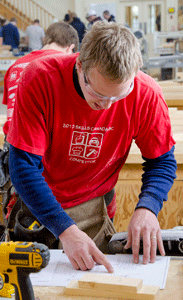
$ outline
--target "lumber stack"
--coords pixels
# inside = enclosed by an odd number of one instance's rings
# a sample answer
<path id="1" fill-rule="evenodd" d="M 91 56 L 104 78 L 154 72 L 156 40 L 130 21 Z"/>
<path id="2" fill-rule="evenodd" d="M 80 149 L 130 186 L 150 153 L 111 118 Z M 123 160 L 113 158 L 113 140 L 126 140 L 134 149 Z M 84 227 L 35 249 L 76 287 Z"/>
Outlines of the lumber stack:
<path id="1" fill-rule="evenodd" d="M 143 285 L 143 280 L 139 279 L 114 276 L 103 275 L 91 274 L 86 274 L 79 280 L 72 280 L 66 288 L 65 291 L 65 295 L 80 296 L 85 296 L 102 297 L 124 299 L 133 299 L 137 300 L 139 299 L 152 300 L 156 299 L 157 294 L 160 288 L 156 286 Z"/>
<path id="2" fill-rule="evenodd" d="M 176 81 L 158 81 L 157 83 L 161 86 L 165 100 L 169 108 L 170 107 L 176 107 L 180 110 L 182 110 L 183 108 L 183 83 L 181 80 L 180 82 Z"/>

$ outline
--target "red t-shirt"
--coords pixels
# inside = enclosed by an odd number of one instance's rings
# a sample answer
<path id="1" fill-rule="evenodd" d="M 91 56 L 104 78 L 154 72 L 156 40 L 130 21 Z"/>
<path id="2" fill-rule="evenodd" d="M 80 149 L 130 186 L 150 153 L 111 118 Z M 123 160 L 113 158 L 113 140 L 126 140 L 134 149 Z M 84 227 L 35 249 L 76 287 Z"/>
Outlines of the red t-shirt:
<path id="1" fill-rule="evenodd" d="M 78 54 L 63 56 L 58 54 L 37 60 L 29 65 L 20 80 L 17 95 L 17 100 L 8 138 L 9 143 L 18 148 L 31 153 L 43 156 L 44 170 L 43 174 L 53 193 L 64 209 L 81 203 L 97 196 L 101 196 L 108 192 L 115 186 L 120 171 L 128 155 L 133 138 L 144 157 L 153 159 L 169 151 L 175 143 L 172 137 L 168 108 L 163 98 L 161 89 L 153 79 L 140 71 L 135 78 L 133 90 L 129 96 L 115 103 L 108 110 L 92 110 L 85 100 L 76 93 L 73 81 L 73 70 Z"/>
<path id="2" fill-rule="evenodd" d="M 54 50 L 37 50 L 39 51 L 34 51 L 29 54 L 25 55 L 25 56 L 18 59 L 7 71 L 4 80 L 4 90 L 3 99 L 2 103 L 6 105 L 7 105 L 7 120 L 4 125 L 3 128 L 4 134 L 7 135 L 12 117 L 14 109 L 16 94 L 19 80 L 22 73 L 24 69 L 29 63 L 38 58 L 44 56 L 58 53 L 58 51 Z"/>

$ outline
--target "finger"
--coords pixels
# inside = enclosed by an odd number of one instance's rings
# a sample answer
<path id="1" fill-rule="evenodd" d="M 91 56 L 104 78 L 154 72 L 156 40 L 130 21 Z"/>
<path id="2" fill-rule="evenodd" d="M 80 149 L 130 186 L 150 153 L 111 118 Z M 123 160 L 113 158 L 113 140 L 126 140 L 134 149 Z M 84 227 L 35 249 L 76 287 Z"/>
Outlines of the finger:
<path id="1" fill-rule="evenodd" d="M 148 264 L 149 263 L 150 253 L 151 245 L 150 236 L 150 232 L 149 232 L 146 230 L 144 230 L 143 235 L 143 262 L 144 264 Z"/>
<path id="2" fill-rule="evenodd" d="M 140 231 L 136 229 L 135 229 L 133 234 L 132 235 L 132 247 L 133 261 L 134 263 L 138 263 L 139 261 L 139 256 L 140 240 Z"/>
<path id="3" fill-rule="evenodd" d="M 130 248 L 132 245 L 132 233 L 130 228 L 128 228 L 128 231 L 127 242 L 124 247 L 126 249 Z"/>
<path id="4" fill-rule="evenodd" d="M 160 229 L 157 233 L 157 242 L 158 248 L 159 250 L 161 255 L 164 256 L 165 255 L 165 251 L 162 238 L 161 236 L 161 232 Z"/>
<path id="5" fill-rule="evenodd" d="M 114 270 L 111 264 L 108 260 L 106 256 L 99 250 L 96 248 L 92 254 L 92 257 L 93 259 L 97 264 L 104 265 L 104 266 L 107 270 L 109 273 L 113 273 L 114 271 Z"/>
<path id="6" fill-rule="evenodd" d="M 87 269 L 85 262 L 82 257 L 78 255 L 79 256 L 77 256 L 74 258 L 77 264 L 78 265 L 80 270 L 84 271 L 88 270 Z"/>
<path id="7" fill-rule="evenodd" d="M 82 255 L 82 259 L 84 262 L 87 269 L 89 270 L 93 269 L 94 265 L 95 265 L 94 261 L 90 255 L 88 254 L 90 253 L 85 253 L 85 251 Z"/>
<path id="8" fill-rule="evenodd" d="M 154 263 L 156 259 L 157 245 L 157 241 L 156 232 L 152 232 L 150 238 L 151 247 L 150 260 L 151 263 Z"/>
<path id="9" fill-rule="evenodd" d="M 75 270 L 79 270 L 80 268 L 76 261 L 72 258 L 68 257 L 72 265 Z"/>

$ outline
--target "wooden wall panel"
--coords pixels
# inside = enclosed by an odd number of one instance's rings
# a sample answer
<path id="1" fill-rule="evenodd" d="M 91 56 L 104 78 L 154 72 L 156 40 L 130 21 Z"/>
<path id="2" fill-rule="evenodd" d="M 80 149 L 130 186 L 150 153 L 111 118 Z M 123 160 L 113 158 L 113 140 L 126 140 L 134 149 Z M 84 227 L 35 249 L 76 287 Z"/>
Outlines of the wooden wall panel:
<path id="1" fill-rule="evenodd" d="M 160 212 L 158 216 L 158 219 L 160 223 L 160 227 L 163 229 L 172 228 L 176 226 L 183 225 L 183 181 L 175 181 L 173 186 L 169 193 L 168 197 L 168 201 L 164 202 L 163 208 Z"/>
<path id="2" fill-rule="evenodd" d="M 124 173 L 123 170 L 120 173 L 120 178 L 117 183 L 115 188 L 117 196 L 117 211 L 114 220 L 114 224 L 117 232 L 126 231 L 131 218 L 135 208 L 138 201 L 138 196 L 140 192 L 141 186 L 142 184 L 140 178 L 141 178 L 140 169 L 138 165 L 139 170 L 134 171 L 132 170 L 125 170 L 131 167 L 129 166 L 124 166 Z M 159 219 L 161 229 L 165 229 L 172 228 L 179 225 L 183 225 L 183 188 L 182 169 L 181 165 L 180 168 L 177 172 L 177 178 L 174 183 L 168 195 L 168 200 L 163 204 L 163 208 L 160 212 L 158 216 L 158 221 Z M 136 178 L 138 173 L 138 179 L 134 181 L 134 176 Z M 123 179 L 125 177 L 129 178 L 129 180 Z M 131 173 L 131 179 L 130 179 L 130 171 Z"/>
<path id="3" fill-rule="evenodd" d="M 116 214 L 114 220 L 114 225 L 117 231 L 117 232 L 126 231 L 132 215 L 138 201 L 138 196 L 140 192 L 141 185 L 141 181 L 133 181 L 119 180 L 115 188 L 116 192 L 117 200 L 117 209 Z"/>

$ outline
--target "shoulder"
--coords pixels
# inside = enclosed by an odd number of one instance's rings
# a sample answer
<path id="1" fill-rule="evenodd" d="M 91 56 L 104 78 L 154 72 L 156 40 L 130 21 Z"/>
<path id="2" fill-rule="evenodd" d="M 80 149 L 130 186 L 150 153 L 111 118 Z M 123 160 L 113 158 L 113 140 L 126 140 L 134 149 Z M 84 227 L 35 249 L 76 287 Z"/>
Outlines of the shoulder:
<path id="1" fill-rule="evenodd" d="M 134 81 L 135 85 L 134 84 L 135 94 L 136 101 L 135 99 L 136 104 L 139 108 L 146 107 L 146 109 L 151 107 L 160 107 L 163 109 L 167 109 L 167 105 L 165 101 L 163 93 L 161 88 L 158 84 L 153 78 L 146 74 L 140 71 L 139 71 Z"/>
<path id="2" fill-rule="evenodd" d="M 76 58 L 79 54 L 78 53 L 69 55 L 66 55 L 62 53 L 57 53 L 59 54 L 53 54 L 45 56 L 38 58 L 30 63 L 26 68 L 26 70 L 23 74 L 22 76 L 22 80 L 23 84 L 27 86 L 28 85 L 32 83 L 30 82 L 41 80 L 45 80 L 49 79 L 49 84 L 54 84 L 55 86 L 55 80 L 62 77 L 65 71 L 67 70 L 67 71 L 74 67 L 75 61 L 76 63 Z"/>
<path id="3" fill-rule="evenodd" d="M 68 66 L 69 65 L 75 63 L 77 56 L 78 58 L 79 53 L 71 54 L 67 54 L 60 52 L 57 51 L 56 53 L 53 53 L 49 55 L 44 55 L 44 56 L 37 59 L 36 62 L 31 63 L 39 66 L 38 67 L 38 68 L 46 66 L 46 67 L 50 66 L 49 67 L 53 66 L 63 67 L 67 68 Z"/>
<path id="4" fill-rule="evenodd" d="M 14 25 L 14 29 L 18 34 L 19 32 L 19 31 L 17 27 L 15 26 Z"/>
<path id="5" fill-rule="evenodd" d="M 3 27 L 3 31 L 5 31 L 10 27 L 10 23 L 4 26 Z"/>
<path id="6" fill-rule="evenodd" d="M 26 31 L 30 31 L 31 30 L 33 25 L 29 25 L 26 29 Z"/>
<path id="7" fill-rule="evenodd" d="M 136 76 L 135 78 L 136 84 L 142 88 L 143 90 L 156 91 L 158 93 L 162 93 L 162 90 L 159 84 L 150 76 L 141 71 L 139 71 Z"/>

